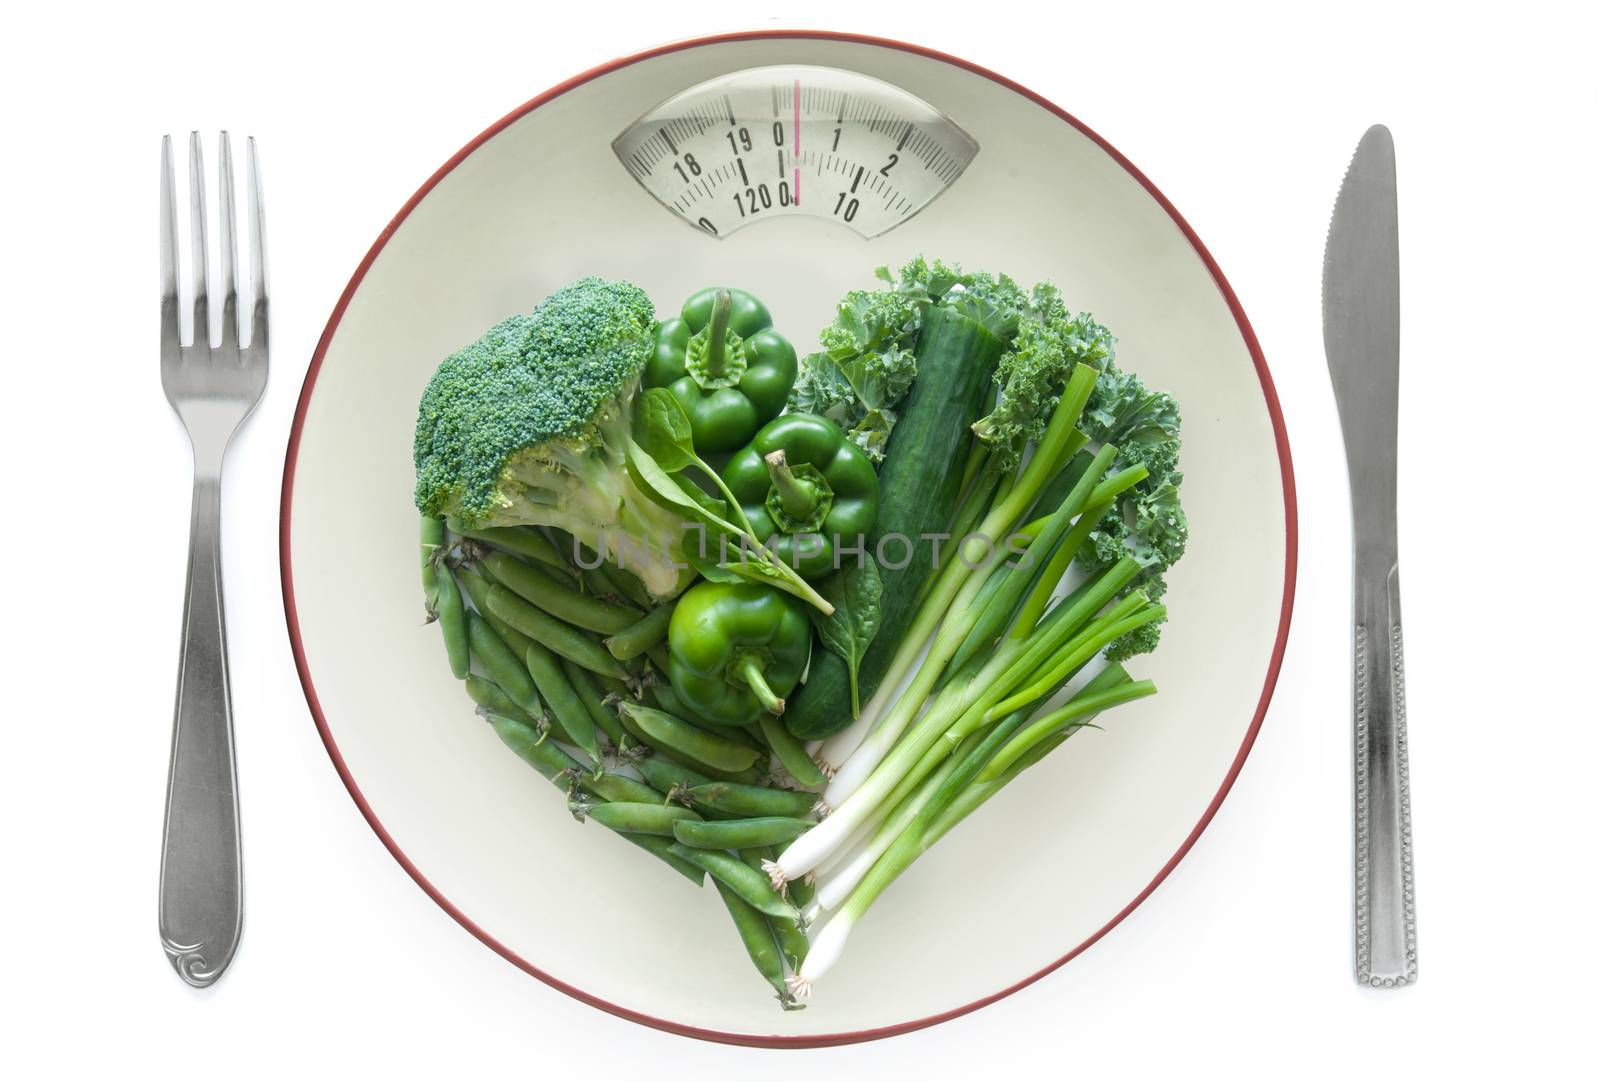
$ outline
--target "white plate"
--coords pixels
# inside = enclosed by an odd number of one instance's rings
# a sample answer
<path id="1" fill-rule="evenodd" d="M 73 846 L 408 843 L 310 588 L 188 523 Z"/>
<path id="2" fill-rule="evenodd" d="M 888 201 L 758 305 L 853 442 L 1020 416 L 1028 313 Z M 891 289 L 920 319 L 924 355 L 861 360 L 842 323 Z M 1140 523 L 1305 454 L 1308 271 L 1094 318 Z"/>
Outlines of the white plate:
<path id="1" fill-rule="evenodd" d="M 422 888 L 485 943 L 542 980 L 614 1013 L 688 1035 L 764 1045 L 838 1044 L 922 1027 L 986 1004 L 1059 967 L 1136 907 L 1194 842 L 1236 777 L 1267 707 L 1287 634 L 1295 569 L 1294 494 L 1286 436 L 1266 366 L 1239 304 L 1199 240 L 1147 178 L 1069 115 L 995 74 L 916 47 L 839 35 L 754 33 L 676 44 L 593 70 L 531 101 L 479 136 L 423 186 L 369 251 L 332 314 L 304 385 L 286 461 L 282 516 L 282 573 L 289 628 L 308 702 L 334 763 L 371 826 Z M 665 312 L 706 283 L 734 283 L 761 295 L 803 352 L 842 292 L 918 253 L 1059 284 L 1071 306 L 1092 311 L 1120 337 L 1120 363 L 1179 397 L 1184 413 L 1184 495 L 1193 530 L 1188 555 L 1171 574 L 1170 619 L 1159 652 L 1138 662 L 1162 693 L 1102 718 L 1109 731 L 1084 733 L 999 795 L 896 883 L 855 930 L 849 951 L 802 1012 L 782 1013 L 747 961 L 713 889 L 697 890 L 597 825 L 572 822 L 558 794 L 487 731 L 447 669 L 436 631 L 420 627 L 410 449 L 418 394 L 441 357 L 581 274 L 625 278 L 642 285 Z M 643 110 L 682 88 L 742 67 L 788 63 L 840 66 L 895 83 L 947 110 L 984 148 L 963 178 L 914 220 L 872 241 L 809 217 L 775 220 L 715 241 L 671 218 L 615 163 L 608 142 Z"/>

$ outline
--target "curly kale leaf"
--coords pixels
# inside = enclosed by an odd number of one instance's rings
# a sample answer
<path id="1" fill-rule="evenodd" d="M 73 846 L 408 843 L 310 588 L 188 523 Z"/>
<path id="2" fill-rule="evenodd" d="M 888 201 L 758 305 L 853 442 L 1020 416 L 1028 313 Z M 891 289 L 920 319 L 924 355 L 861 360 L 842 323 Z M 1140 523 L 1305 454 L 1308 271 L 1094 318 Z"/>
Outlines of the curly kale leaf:
<path id="1" fill-rule="evenodd" d="M 848 428 L 864 414 L 865 409 L 849 380 L 828 353 L 812 353 L 802 359 L 796 380 L 785 408 L 785 412 L 803 412 L 817 414 Z"/>
<path id="2" fill-rule="evenodd" d="M 974 432 L 991 450 L 998 472 L 1010 471 L 1019 463 L 1029 443 L 1040 440 L 1069 376 L 1080 363 L 1102 369 L 1113 359 L 1115 340 L 1107 329 L 1087 314 L 1071 315 L 1061 300 L 1058 290 L 1046 282 L 1035 287 L 1020 314 L 1015 338 L 995 368 L 995 382 L 998 393 L 994 410 L 973 425 Z"/>

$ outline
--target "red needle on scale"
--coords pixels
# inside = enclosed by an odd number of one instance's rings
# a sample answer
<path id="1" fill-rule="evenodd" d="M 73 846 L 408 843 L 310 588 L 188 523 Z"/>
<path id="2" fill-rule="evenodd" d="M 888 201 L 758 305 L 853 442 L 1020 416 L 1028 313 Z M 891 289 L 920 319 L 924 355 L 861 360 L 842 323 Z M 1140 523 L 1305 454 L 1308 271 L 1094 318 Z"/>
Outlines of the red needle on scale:
<path id="1" fill-rule="evenodd" d="M 797 207 L 800 201 L 800 83 L 797 79 L 794 84 L 794 119 L 793 123 L 794 137 L 794 156 L 795 160 L 794 177 L 794 202 Z"/>

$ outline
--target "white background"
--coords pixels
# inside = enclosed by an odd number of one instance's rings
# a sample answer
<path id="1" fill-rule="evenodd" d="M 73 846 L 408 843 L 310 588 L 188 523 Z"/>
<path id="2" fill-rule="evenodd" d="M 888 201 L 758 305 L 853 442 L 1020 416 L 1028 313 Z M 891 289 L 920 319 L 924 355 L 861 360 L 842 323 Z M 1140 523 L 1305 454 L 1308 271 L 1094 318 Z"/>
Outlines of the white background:
<path id="1" fill-rule="evenodd" d="M 1098 1086 L 1497 1083 L 1594 1087 L 1596 1064 L 1580 1050 L 1594 1020 L 1598 720 L 1593 710 L 1596 349 L 1600 25 L 1586 4 L 1050 5 L 844 5 L 688 7 L 611 1 L 540 14 L 535 4 L 187 5 L 8 15 L 0 61 L 4 458 L 13 513 L 0 791 L 0 931 L 12 950 L 0 968 L 0 1079 L 17 1087 L 81 1083 L 417 1086 L 789 1081 L 1069 1081 Z M 802 25 L 895 36 L 970 58 L 1047 95 L 1109 139 L 1162 187 L 1206 241 L 1246 306 L 1277 381 L 1293 447 L 1300 502 L 1301 564 L 1291 643 L 1271 712 L 1242 776 L 1205 837 L 1143 907 L 1085 955 L 1021 994 L 956 1022 L 888 1042 L 802 1054 L 766 1053 L 684 1040 L 616 1020 L 545 987 L 493 954 L 441 912 L 399 869 L 356 812 L 316 736 L 291 665 L 277 584 L 277 501 L 288 420 L 319 331 L 358 259 L 412 191 L 465 141 L 520 102 L 587 67 L 666 40 L 722 30 Z M 243 948 L 221 985 L 200 994 L 177 982 L 155 941 L 156 873 L 189 496 L 187 443 L 160 395 L 156 362 L 156 171 L 159 134 L 225 126 L 260 138 L 267 181 L 274 289 L 274 372 L 264 403 L 233 446 L 226 497 L 226 556 L 248 882 Z M 1325 220 L 1359 134 L 1380 119 L 1394 130 L 1399 158 L 1405 317 L 1400 489 L 1421 956 L 1420 984 L 1391 994 L 1358 989 L 1351 978 L 1346 483 L 1320 337 L 1318 287 Z"/>

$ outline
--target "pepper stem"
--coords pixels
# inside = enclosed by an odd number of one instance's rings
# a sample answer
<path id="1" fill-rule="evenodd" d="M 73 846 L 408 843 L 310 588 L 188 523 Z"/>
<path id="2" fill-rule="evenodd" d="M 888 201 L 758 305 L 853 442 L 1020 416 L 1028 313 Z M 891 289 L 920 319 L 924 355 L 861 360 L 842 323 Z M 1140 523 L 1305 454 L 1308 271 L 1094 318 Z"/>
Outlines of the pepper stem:
<path id="1" fill-rule="evenodd" d="M 778 494 L 780 503 L 784 511 L 790 518 L 798 521 L 808 519 L 816 510 L 819 500 L 819 492 L 814 484 L 797 477 L 787 463 L 785 450 L 779 449 L 766 455 L 764 459 L 771 481 Z"/>
<path id="2" fill-rule="evenodd" d="M 710 377 L 719 377 L 724 374 L 728 323 L 732 306 L 731 293 L 726 289 L 718 289 L 715 294 L 708 327 L 706 333 L 707 339 L 703 368 Z"/>
<path id="3" fill-rule="evenodd" d="M 746 685 L 768 711 L 775 716 L 781 716 L 785 708 L 785 700 L 774 693 L 762 673 L 760 665 L 755 657 L 746 657 L 739 667 L 739 673 Z"/>

